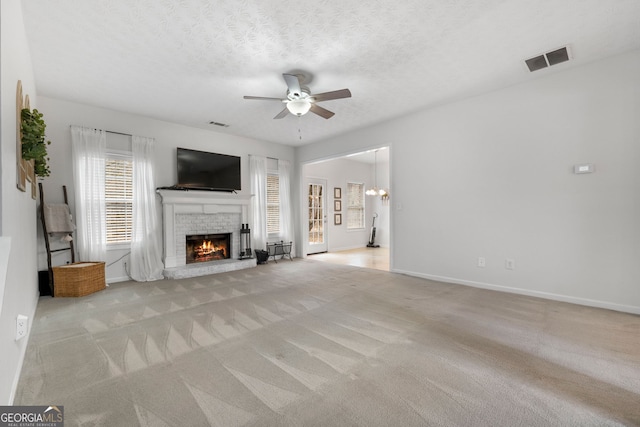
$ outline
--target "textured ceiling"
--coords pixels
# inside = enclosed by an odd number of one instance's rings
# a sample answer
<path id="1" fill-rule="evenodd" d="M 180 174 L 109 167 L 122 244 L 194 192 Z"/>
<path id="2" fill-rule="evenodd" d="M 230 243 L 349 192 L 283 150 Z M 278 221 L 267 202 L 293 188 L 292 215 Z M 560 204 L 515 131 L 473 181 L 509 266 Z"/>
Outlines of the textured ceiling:
<path id="1" fill-rule="evenodd" d="M 640 48 L 640 0 L 366 0 L 301 0 L 295 1 L 271 0 L 22 0 L 24 17 L 34 67 L 38 94 L 257 139 L 292 145 L 310 143 L 418 110 L 530 80 L 602 58 Z M 319 105 L 336 113 L 329 121 L 310 113 L 300 118 L 290 115 L 280 120 L 272 119 L 284 106 L 276 101 L 243 100 L 243 95 L 285 97 L 286 87 L 281 73 L 304 71 L 312 94 L 349 87 L 352 98 L 324 102 Z M 530 74 L 522 60 L 569 44 L 574 60 Z M 209 125 L 210 120 L 230 125 L 227 129 Z"/>

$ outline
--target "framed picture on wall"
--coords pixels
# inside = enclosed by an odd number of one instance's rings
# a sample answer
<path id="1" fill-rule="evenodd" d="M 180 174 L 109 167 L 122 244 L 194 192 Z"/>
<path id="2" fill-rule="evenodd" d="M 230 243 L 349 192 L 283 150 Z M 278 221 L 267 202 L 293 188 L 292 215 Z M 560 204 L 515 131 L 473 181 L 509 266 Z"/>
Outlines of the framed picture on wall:
<path id="1" fill-rule="evenodd" d="M 334 198 L 339 199 L 341 198 L 341 188 L 337 187 L 335 187 L 334 190 Z"/>
<path id="2" fill-rule="evenodd" d="M 341 200 L 334 200 L 334 211 L 338 211 L 337 212 L 341 211 Z"/>
<path id="3" fill-rule="evenodd" d="M 334 225 L 342 225 L 342 214 L 334 214 Z"/>

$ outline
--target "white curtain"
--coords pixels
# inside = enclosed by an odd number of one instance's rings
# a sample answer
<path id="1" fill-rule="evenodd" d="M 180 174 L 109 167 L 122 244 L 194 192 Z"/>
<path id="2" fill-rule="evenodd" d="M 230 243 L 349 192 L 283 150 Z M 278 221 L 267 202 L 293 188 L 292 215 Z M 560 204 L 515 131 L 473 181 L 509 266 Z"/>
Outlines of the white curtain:
<path id="1" fill-rule="evenodd" d="M 294 241 L 292 219 L 291 191 L 290 188 L 291 177 L 291 168 L 289 160 L 278 160 L 279 189 L 280 203 L 280 229 L 281 239 L 287 242 Z"/>
<path id="2" fill-rule="evenodd" d="M 159 223 L 155 197 L 153 158 L 154 139 L 137 136 L 132 136 L 133 178 L 132 240 L 131 245 L 131 259 L 130 274 L 131 278 L 137 281 L 150 281 L 163 279 L 163 264 L 161 260 L 161 252 L 159 240 Z"/>
<path id="3" fill-rule="evenodd" d="M 80 261 L 106 261 L 106 225 L 105 186 L 106 132 L 101 130 L 71 126 L 72 156 L 76 211 L 76 224 L 77 228 L 76 241 Z"/>
<path id="4" fill-rule="evenodd" d="M 265 250 L 267 241 L 266 207 L 267 205 L 267 161 L 266 157 L 250 155 L 249 158 L 251 190 L 252 198 L 251 202 L 253 223 L 251 229 L 254 250 L 257 249 Z"/>

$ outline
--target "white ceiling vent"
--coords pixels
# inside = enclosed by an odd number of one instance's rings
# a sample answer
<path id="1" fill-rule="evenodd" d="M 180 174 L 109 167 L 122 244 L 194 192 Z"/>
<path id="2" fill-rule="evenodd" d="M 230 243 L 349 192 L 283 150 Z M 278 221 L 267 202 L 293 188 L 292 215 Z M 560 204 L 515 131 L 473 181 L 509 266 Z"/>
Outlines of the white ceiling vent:
<path id="1" fill-rule="evenodd" d="M 559 49 L 534 57 L 525 60 L 526 65 L 531 72 L 561 63 L 570 60 L 570 52 L 568 46 L 566 46 Z"/>

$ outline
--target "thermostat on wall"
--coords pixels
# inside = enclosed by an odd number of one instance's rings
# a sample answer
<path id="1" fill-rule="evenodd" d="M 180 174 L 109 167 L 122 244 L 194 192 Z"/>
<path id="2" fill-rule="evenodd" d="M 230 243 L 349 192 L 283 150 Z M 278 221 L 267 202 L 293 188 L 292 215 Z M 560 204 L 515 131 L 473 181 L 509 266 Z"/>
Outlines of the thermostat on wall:
<path id="1" fill-rule="evenodd" d="M 577 164 L 579 165 L 574 165 L 574 173 L 577 174 L 581 174 L 590 173 L 594 172 L 595 169 L 594 164 Z"/>

